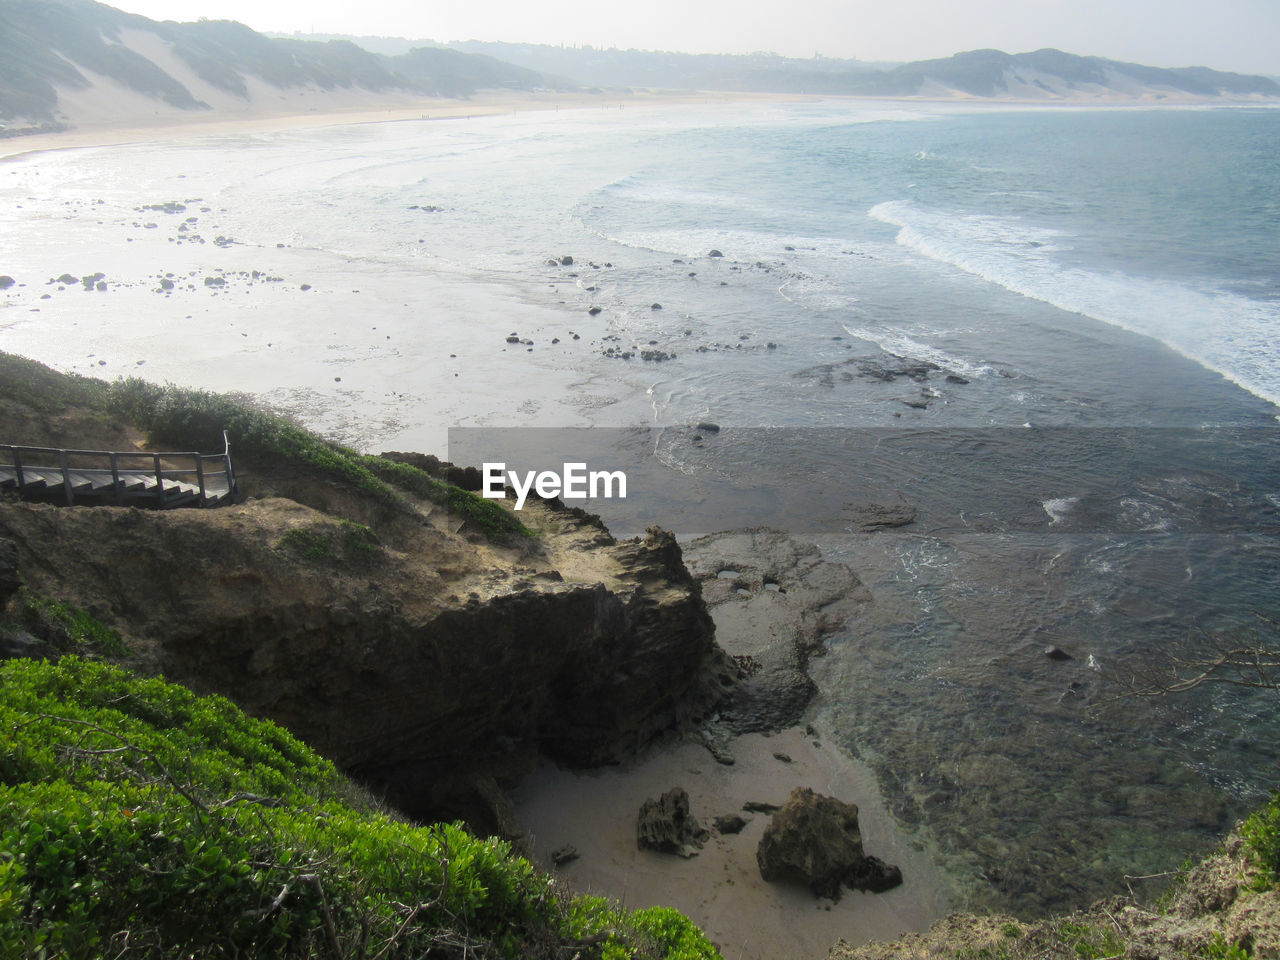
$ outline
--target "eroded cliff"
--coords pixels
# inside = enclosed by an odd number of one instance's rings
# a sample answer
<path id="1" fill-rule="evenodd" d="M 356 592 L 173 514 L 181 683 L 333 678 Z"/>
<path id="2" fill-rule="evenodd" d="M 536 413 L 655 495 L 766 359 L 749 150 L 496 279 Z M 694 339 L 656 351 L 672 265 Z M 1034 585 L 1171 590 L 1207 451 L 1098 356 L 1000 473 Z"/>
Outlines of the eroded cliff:
<path id="1" fill-rule="evenodd" d="M 535 537 L 499 546 L 467 532 L 449 512 L 422 502 L 368 527 L 275 496 L 220 510 L 149 511 L 109 507 L 68 508 L 8 501 L 0 504 L 0 535 L 15 542 L 27 589 L 80 607 L 121 632 L 138 664 L 202 692 L 221 692 L 254 714 L 274 719 L 366 782 L 382 788 L 398 807 L 421 818 L 466 817 L 479 829 L 509 833 L 498 784 L 519 777 L 539 751 L 569 765 L 593 765 L 617 760 L 709 711 L 733 682 L 735 667 L 716 644 L 711 620 L 672 535 L 654 529 L 645 539 L 617 543 L 597 521 L 554 504 L 534 503 L 523 514 Z"/>

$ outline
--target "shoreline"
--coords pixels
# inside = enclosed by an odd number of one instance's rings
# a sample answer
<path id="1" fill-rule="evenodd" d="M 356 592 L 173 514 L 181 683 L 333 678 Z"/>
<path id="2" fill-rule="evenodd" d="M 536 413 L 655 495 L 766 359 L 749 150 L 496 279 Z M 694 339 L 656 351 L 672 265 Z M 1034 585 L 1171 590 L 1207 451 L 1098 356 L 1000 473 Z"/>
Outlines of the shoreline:
<path id="1" fill-rule="evenodd" d="M 1127 110 L 1207 108 L 1280 108 L 1280 101 L 1183 97 L 1158 100 L 1090 98 L 1051 100 L 965 96 L 943 97 L 901 97 L 715 90 L 694 91 L 629 89 L 588 92 L 519 92 L 488 90 L 466 99 L 395 96 L 379 101 L 372 92 L 363 103 L 306 110 L 251 107 L 242 112 L 218 111 L 216 115 L 172 111 L 156 121 L 132 119 L 100 123 L 79 122 L 62 131 L 0 138 L 0 163 L 33 154 L 63 150 L 118 146 L 184 137 L 220 136 L 371 123 L 392 123 L 468 119 L 538 111 L 685 106 L 716 103 L 781 103 L 838 102 L 948 107 L 1030 109 L 1112 109 Z"/>
<path id="2" fill-rule="evenodd" d="M 808 102 L 826 98 L 802 94 L 778 94 L 723 91 L 605 91 L 601 93 L 517 93 L 506 91 L 485 91 L 470 99 L 422 98 L 396 98 L 394 103 L 370 102 L 365 105 L 307 111 L 252 109 L 238 115 L 171 114 L 152 124 L 136 120 L 94 124 L 79 124 L 60 132 L 21 135 L 0 139 L 0 163 L 32 154 L 62 150 L 117 146 L 183 137 L 218 136 L 373 123 L 393 123 L 467 119 L 529 112 L 697 105 L 709 103 L 780 102 Z"/>

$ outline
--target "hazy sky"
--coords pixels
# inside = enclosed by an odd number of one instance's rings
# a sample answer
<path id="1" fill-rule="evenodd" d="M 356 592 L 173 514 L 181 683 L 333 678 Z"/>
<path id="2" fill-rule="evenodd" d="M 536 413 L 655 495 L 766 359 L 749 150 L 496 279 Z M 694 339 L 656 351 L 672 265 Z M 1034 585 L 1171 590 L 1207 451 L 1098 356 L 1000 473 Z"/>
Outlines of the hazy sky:
<path id="1" fill-rule="evenodd" d="M 907 60 L 946 56 L 962 50 L 993 47 L 1016 53 L 1052 46 L 1069 51 L 1166 67 L 1200 65 L 1242 72 L 1280 75 L 1280 0 L 785 0 L 781 3 L 753 0 L 359 0 L 108 0 L 113 6 L 156 19 L 235 19 L 262 31 L 339 33 L 453 40 L 479 39 L 741 54 L 761 49 L 803 58 L 815 54 L 871 60 Z"/>

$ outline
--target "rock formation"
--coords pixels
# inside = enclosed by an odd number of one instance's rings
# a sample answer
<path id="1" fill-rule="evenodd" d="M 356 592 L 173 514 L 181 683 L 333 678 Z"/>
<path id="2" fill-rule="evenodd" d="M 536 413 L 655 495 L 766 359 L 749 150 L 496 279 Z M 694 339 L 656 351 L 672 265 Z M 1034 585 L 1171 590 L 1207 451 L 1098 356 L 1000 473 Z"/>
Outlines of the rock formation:
<path id="1" fill-rule="evenodd" d="M 686 858 L 695 856 L 710 835 L 691 812 L 689 798 L 684 788 L 676 787 L 664 793 L 658 800 L 647 799 L 641 807 L 637 821 L 637 843 L 640 848 L 676 854 Z"/>
<path id="2" fill-rule="evenodd" d="M 796 788 L 773 817 L 759 844 L 757 858 L 762 877 L 768 882 L 791 881 L 807 884 L 815 895 L 839 900 L 842 886 L 873 892 L 881 892 L 902 884 L 901 870 L 864 853 L 858 822 L 857 807 L 834 798 L 820 795 L 807 788 Z"/>
<path id="3" fill-rule="evenodd" d="M 734 683 L 735 666 L 714 642 L 714 627 L 673 536 L 654 528 L 646 539 L 617 543 L 595 519 L 548 503 L 530 504 L 524 514 L 544 524 L 542 536 L 513 547 L 496 546 L 450 532 L 456 523 L 408 518 L 380 526 L 376 552 L 313 557 L 288 551 L 291 531 L 341 546 L 350 526 L 292 500 L 266 499 L 216 511 L 153 512 L 110 508 L 68 509 L 23 503 L 0 503 L 0 529 L 16 542 L 30 587 L 88 610 L 123 634 L 143 666 L 202 692 L 222 692 L 253 714 L 273 718 L 414 817 L 466 818 L 480 831 L 511 833 L 499 784 L 517 780 L 541 753 L 569 765 L 594 765 L 623 758 L 667 732 L 707 713 Z"/>

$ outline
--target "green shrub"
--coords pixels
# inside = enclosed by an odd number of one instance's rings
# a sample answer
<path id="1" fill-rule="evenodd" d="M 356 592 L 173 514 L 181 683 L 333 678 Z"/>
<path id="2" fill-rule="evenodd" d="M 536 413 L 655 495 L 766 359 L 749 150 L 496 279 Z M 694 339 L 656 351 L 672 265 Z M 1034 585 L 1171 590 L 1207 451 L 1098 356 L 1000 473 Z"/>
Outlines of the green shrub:
<path id="1" fill-rule="evenodd" d="M 7 621 L 29 632 L 62 653 L 75 653 L 86 656 L 122 657 L 128 652 L 119 633 L 78 608 L 34 593 L 23 587 L 11 602 L 8 612 L 0 616 L 0 625 Z"/>
<path id="2" fill-rule="evenodd" d="M 1256 886 L 1260 891 L 1273 887 L 1280 878 L 1280 791 L 1272 795 L 1269 802 L 1253 813 L 1243 824 L 1241 833 L 1259 867 Z"/>
<path id="3" fill-rule="evenodd" d="M 120 668 L 67 657 L 55 664 L 13 661 L 0 665 L 0 730 L 10 746 L 0 757 L 0 957 L 187 957 L 420 957 L 438 947 L 463 947 L 476 956 L 559 956 L 595 939 L 606 945 L 581 954 L 714 960 L 718 954 L 692 924 L 670 909 L 631 914 L 603 901 L 567 899 L 502 841 L 472 837 L 459 825 L 412 826 L 377 810 L 326 761 L 271 722 L 252 719 L 222 697 L 202 697 L 160 679 L 135 677 Z"/>
<path id="4" fill-rule="evenodd" d="M 284 465 L 302 469 L 386 503 L 398 502 L 397 488 L 457 512 L 475 524 L 488 538 L 497 540 L 530 536 L 530 532 L 510 513 L 493 502 L 434 478 L 416 467 L 361 453 L 324 439 L 281 416 L 256 405 L 250 398 L 155 384 L 133 378 L 111 384 L 111 407 L 151 435 L 153 442 L 205 452 L 223 449 L 222 430 L 229 432 L 234 456 L 266 470 Z"/>
<path id="5" fill-rule="evenodd" d="M 39 411 L 55 413 L 72 406 L 102 408 L 108 400 L 108 385 L 103 381 L 74 374 L 63 374 L 35 361 L 11 354 L 0 353 L 0 396 L 23 403 Z M 20 442 L 15 438 L 5 438 L 5 442 Z"/>

